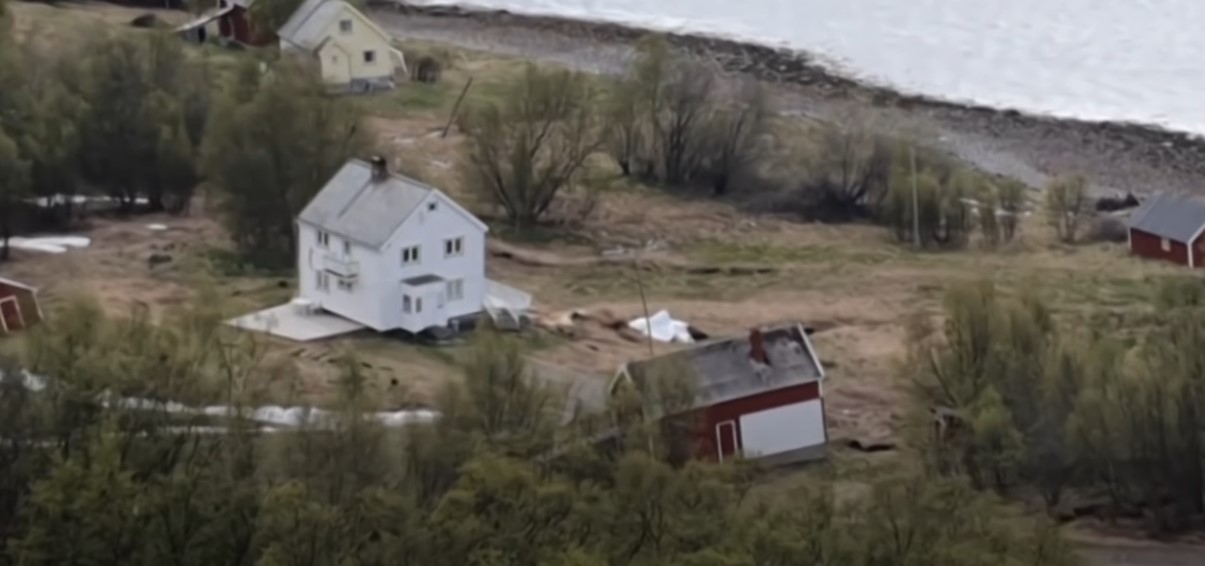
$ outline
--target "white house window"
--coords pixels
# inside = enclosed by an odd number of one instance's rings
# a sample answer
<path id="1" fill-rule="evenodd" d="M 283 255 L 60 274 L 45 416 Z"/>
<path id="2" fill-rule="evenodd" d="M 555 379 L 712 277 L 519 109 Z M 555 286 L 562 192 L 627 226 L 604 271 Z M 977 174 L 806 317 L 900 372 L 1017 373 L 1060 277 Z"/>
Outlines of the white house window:
<path id="1" fill-rule="evenodd" d="M 420 246 L 413 246 L 411 247 L 403 248 L 401 252 L 401 261 L 402 265 L 418 264 L 420 261 Z"/>
<path id="2" fill-rule="evenodd" d="M 347 291 L 351 291 L 353 287 L 353 281 L 349 279 L 338 278 L 337 285 L 340 290 Z"/>
<path id="3" fill-rule="evenodd" d="M 350 241 L 344 239 L 343 244 L 343 252 L 346 256 L 351 254 L 352 245 Z"/>
<path id="4" fill-rule="evenodd" d="M 329 274 L 319 269 L 316 273 L 316 286 L 318 290 L 327 291 L 329 288 Z"/>
<path id="5" fill-rule="evenodd" d="M 459 300 L 463 299 L 464 288 L 463 290 L 463 279 L 455 279 L 447 282 L 446 289 L 447 298 L 449 302 L 459 301 Z"/>
<path id="6" fill-rule="evenodd" d="M 369 50 L 363 52 L 363 59 L 365 63 L 370 64 L 375 63 L 375 51 Z"/>
<path id="7" fill-rule="evenodd" d="M 423 298 L 419 297 L 415 299 L 415 312 L 417 313 L 421 313 L 422 311 L 422 299 Z"/>
<path id="8" fill-rule="evenodd" d="M 403 313 L 410 313 L 412 308 L 411 305 L 411 298 L 408 294 L 403 296 L 402 309 Z"/>
<path id="9" fill-rule="evenodd" d="M 461 237 L 445 240 L 445 256 L 448 257 L 459 256 L 463 254 L 463 237 Z"/>
<path id="10" fill-rule="evenodd" d="M 352 22 L 350 19 L 340 20 L 339 24 L 340 32 L 344 34 L 349 34 L 352 30 Z"/>
<path id="11" fill-rule="evenodd" d="M 428 211 L 435 211 L 437 207 L 437 202 L 430 202 L 428 205 Z"/>
<path id="12" fill-rule="evenodd" d="M 1161 241 L 1161 247 L 1162 251 L 1167 252 L 1171 250 L 1170 240 L 1164 237 Z"/>
<path id="13" fill-rule="evenodd" d="M 317 240 L 319 245 L 323 247 L 329 247 L 329 234 L 326 232 L 321 230 L 317 232 Z"/>

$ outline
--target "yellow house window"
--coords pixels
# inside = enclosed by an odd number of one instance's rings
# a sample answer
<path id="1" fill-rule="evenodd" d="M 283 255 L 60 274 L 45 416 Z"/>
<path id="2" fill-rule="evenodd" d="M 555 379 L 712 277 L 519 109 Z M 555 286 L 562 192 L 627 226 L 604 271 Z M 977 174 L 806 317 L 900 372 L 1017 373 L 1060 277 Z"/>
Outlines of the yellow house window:
<path id="1" fill-rule="evenodd" d="M 339 22 L 339 28 L 341 33 L 346 34 L 350 34 L 352 31 L 352 22 L 350 19 L 346 19 Z"/>

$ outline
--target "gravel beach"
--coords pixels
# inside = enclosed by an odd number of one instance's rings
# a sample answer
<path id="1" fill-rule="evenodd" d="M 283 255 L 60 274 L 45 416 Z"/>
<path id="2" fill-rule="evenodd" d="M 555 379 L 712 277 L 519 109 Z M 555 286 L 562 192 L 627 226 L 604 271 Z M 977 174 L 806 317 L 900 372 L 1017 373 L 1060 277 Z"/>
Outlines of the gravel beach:
<path id="1" fill-rule="evenodd" d="M 1198 191 L 1205 187 L 1205 140 L 1182 133 L 1134 124 L 1098 123 L 1033 116 L 1021 112 L 969 106 L 902 94 L 853 81 L 812 62 L 807 54 L 693 35 L 670 35 L 676 48 L 716 61 L 725 71 L 753 76 L 771 85 L 779 111 L 832 122 L 852 114 L 868 116 L 886 128 L 921 139 L 988 172 L 1013 177 L 1038 188 L 1052 175 L 1079 173 L 1087 176 L 1099 194 L 1130 191 L 1143 195 L 1158 191 Z M 398 38 L 431 41 L 476 50 L 562 64 L 579 70 L 598 73 L 621 73 L 643 31 L 619 25 L 448 7 L 415 6 L 380 0 L 370 3 L 373 19 Z"/>

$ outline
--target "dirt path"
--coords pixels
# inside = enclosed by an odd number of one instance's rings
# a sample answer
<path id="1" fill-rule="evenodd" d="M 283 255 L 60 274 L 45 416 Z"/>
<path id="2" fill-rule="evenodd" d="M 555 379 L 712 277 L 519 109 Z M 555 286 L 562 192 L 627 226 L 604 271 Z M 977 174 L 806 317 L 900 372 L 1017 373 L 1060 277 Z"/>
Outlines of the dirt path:
<path id="1" fill-rule="evenodd" d="M 1189 148 L 1169 147 L 1163 142 L 1124 138 L 1088 124 L 1030 118 L 1020 119 L 1015 114 L 921 107 L 880 106 L 868 101 L 836 93 L 826 85 L 804 85 L 779 82 L 770 84 L 782 112 L 837 123 L 852 115 L 871 116 L 878 126 L 921 138 L 983 170 L 1011 177 L 1036 187 L 1045 184 L 1050 175 L 1074 172 L 1086 174 L 1099 194 L 1128 190 L 1143 193 L 1158 190 L 1197 190 L 1205 184 L 1205 174 L 1183 163 L 1192 161 Z M 561 64 L 592 73 L 620 73 L 633 52 L 630 41 L 614 35 L 613 28 L 576 23 L 571 31 L 551 19 L 498 14 L 469 17 L 405 14 L 379 5 L 370 12 L 375 20 L 397 38 L 437 42 L 463 48 Z"/>

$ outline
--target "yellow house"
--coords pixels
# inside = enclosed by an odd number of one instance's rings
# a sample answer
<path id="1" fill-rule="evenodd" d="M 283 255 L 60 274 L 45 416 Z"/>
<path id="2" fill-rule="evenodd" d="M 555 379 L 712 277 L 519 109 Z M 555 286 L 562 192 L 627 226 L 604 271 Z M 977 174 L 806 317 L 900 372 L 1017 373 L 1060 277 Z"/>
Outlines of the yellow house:
<path id="1" fill-rule="evenodd" d="M 305 0 L 278 31 L 282 53 L 294 53 L 308 55 L 316 59 L 324 83 L 334 88 L 358 92 L 392 88 L 396 74 L 406 75 L 406 66 L 402 52 L 392 46 L 389 35 L 361 12 L 343 0 Z"/>

